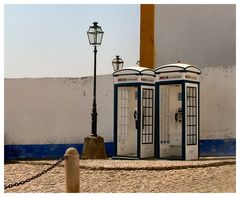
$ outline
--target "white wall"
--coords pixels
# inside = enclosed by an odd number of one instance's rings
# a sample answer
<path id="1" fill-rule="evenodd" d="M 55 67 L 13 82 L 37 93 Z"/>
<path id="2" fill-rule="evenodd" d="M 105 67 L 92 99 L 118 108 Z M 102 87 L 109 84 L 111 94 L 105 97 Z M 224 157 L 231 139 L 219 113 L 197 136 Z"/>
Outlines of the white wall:
<path id="1" fill-rule="evenodd" d="M 202 70 L 202 74 L 200 78 L 200 90 L 201 100 L 200 104 L 201 106 L 200 111 L 201 129 L 201 139 L 215 139 L 236 138 L 236 83 L 235 66 L 219 66 L 215 67 L 207 67 Z"/>
<path id="2" fill-rule="evenodd" d="M 45 78 L 5 79 L 5 133 L 5 144 L 34 144 L 83 143 L 84 137 L 90 134 L 91 128 L 92 92 L 92 88 L 93 82 L 92 77 L 87 77 L 83 78 Z M 200 121 L 201 139 L 213 139 L 236 138 L 235 130 L 236 119 L 235 112 L 235 67 L 231 66 L 219 66 L 217 67 L 207 67 L 202 70 L 200 90 L 201 98 Z M 97 76 L 97 98 L 98 120 L 98 134 L 104 137 L 105 142 L 113 142 L 113 80 L 111 75 Z"/>
<path id="3" fill-rule="evenodd" d="M 235 74 L 236 56 L 236 29 L 235 25 L 236 5 L 164 5 L 159 4 L 155 6 L 155 67 L 162 65 L 176 62 L 179 60 L 184 63 L 194 64 L 200 67 L 202 74 L 200 78 L 201 85 L 200 134 L 201 139 L 211 139 L 236 138 L 236 78 Z M 83 138 L 91 133 L 91 117 L 92 103 L 93 81 L 93 77 L 85 77 L 83 78 L 43 78 L 5 79 L 5 112 L 4 116 L 5 122 L 5 144 L 32 144 L 83 143 Z M 113 141 L 113 80 L 111 75 L 105 75 L 101 76 L 97 76 L 97 98 L 98 120 L 98 134 L 104 137 L 105 142 Z"/>
<path id="4" fill-rule="evenodd" d="M 182 62 L 193 64 L 201 66 L 236 65 L 236 21 L 236 6 L 223 4 L 215 5 L 167 5 L 159 4 L 155 6 L 155 43 L 156 55 L 155 53 L 156 66 L 177 62 L 179 60 Z"/>
<path id="5" fill-rule="evenodd" d="M 90 134 L 91 130 L 92 93 L 93 91 L 93 77 L 85 77 L 83 78 L 35 78 L 13 79 L 5 79 L 5 131 L 5 144 L 42 144 L 75 143 L 83 143 L 84 137 Z M 113 80 L 111 75 L 106 75 L 104 76 L 97 76 L 97 98 L 98 120 L 98 134 L 104 137 L 105 142 L 112 141 L 113 137 Z"/>
<path id="6" fill-rule="evenodd" d="M 201 127 L 201 139 L 215 139 L 236 138 L 236 59 L 236 6 L 224 4 L 214 5 L 167 5 L 159 4 L 155 6 L 155 67 L 171 63 L 175 63 L 179 60 L 183 63 L 193 64 L 197 66 L 202 70 L 202 74 L 200 78 L 201 85 L 201 109 L 200 107 Z"/>

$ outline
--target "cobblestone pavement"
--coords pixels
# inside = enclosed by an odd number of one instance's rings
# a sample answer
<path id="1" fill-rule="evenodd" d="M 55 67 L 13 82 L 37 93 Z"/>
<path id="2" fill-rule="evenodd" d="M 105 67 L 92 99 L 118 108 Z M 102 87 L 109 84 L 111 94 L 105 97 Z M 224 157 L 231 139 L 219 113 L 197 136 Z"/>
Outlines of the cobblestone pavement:
<path id="1" fill-rule="evenodd" d="M 131 161 L 121 160 L 80 160 L 80 191 L 85 192 L 158 192 L 156 193 L 165 192 L 236 192 L 236 169 L 235 160 L 222 160 L 208 159 L 210 160 L 192 161 L 180 161 L 146 160 Z M 46 174 L 28 183 L 5 190 L 5 192 L 65 192 L 65 183 L 64 166 L 62 164 Z M 47 161 L 35 162 L 33 161 L 28 163 L 26 162 L 7 164 L 4 165 L 4 184 L 14 183 L 23 180 L 39 173 L 44 169 L 48 168 L 50 164 L 56 161 Z M 184 169 L 178 169 L 180 166 L 189 166 Z M 207 167 L 206 163 L 212 165 L 211 167 Z M 168 169 L 164 168 L 168 165 Z M 218 163 L 220 165 L 214 165 Z"/>

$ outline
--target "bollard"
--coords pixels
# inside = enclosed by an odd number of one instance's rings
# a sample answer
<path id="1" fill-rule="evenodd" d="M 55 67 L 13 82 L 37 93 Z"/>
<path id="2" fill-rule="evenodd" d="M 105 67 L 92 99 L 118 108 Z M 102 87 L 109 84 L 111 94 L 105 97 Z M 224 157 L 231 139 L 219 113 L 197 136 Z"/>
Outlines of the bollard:
<path id="1" fill-rule="evenodd" d="M 80 192 L 79 174 L 79 156 L 78 151 L 74 148 L 71 147 L 66 150 L 65 156 L 67 156 L 67 158 L 65 161 L 65 168 L 66 186 L 66 192 L 69 193 L 76 193 Z"/>

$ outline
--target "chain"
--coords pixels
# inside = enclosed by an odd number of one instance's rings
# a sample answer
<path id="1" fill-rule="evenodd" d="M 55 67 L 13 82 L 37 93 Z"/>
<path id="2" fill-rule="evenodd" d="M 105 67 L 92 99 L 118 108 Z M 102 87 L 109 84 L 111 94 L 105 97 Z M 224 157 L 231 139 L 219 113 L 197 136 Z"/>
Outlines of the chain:
<path id="1" fill-rule="evenodd" d="M 4 189 L 6 189 L 21 185 L 31 181 L 43 175 L 44 174 L 45 174 L 60 164 L 63 160 L 67 159 L 67 156 L 64 156 L 55 163 L 48 168 L 44 170 L 36 175 L 31 177 L 32 178 L 25 179 L 27 180 L 17 182 L 13 184 L 4 185 Z"/>

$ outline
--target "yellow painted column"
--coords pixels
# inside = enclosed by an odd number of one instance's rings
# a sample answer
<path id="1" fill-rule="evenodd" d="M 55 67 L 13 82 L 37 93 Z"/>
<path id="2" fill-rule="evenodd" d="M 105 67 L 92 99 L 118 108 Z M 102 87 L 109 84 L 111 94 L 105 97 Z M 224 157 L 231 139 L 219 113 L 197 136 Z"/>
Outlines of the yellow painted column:
<path id="1" fill-rule="evenodd" d="M 153 69 L 155 66 L 155 51 L 154 42 L 155 44 L 154 37 L 154 5 L 152 4 L 142 4 L 141 7 L 140 26 L 140 66 L 148 67 Z"/>

